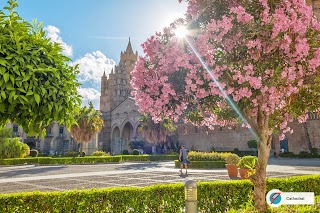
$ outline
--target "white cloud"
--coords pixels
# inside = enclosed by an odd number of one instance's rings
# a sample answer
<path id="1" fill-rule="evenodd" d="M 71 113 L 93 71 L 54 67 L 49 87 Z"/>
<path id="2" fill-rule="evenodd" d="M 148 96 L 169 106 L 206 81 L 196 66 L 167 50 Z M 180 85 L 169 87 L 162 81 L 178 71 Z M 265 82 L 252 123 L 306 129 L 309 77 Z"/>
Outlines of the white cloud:
<path id="1" fill-rule="evenodd" d="M 111 59 L 107 58 L 103 53 L 99 51 L 95 51 L 95 52 L 85 54 L 85 56 L 79 59 L 78 59 L 74 62 L 71 64 L 74 65 L 79 64 L 80 73 L 78 75 L 78 79 L 80 83 L 85 83 L 89 81 L 90 81 L 96 84 L 101 82 L 101 78 L 105 70 L 107 77 L 116 63 Z"/>
<path id="2" fill-rule="evenodd" d="M 69 45 L 64 42 L 63 41 L 59 34 L 60 34 L 60 29 L 57 28 L 57 27 L 50 25 L 46 27 L 43 29 L 47 31 L 47 38 L 50 38 L 51 40 L 52 41 L 60 44 L 63 50 L 62 51 L 63 54 L 69 57 L 71 57 L 73 55 L 73 51 L 72 46 Z"/>
<path id="3" fill-rule="evenodd" d="M 92 102 L 95 108 L 98 109 L 100 108 L 100 97 L 101 93 L 97 90 L 93 88 L 79 88 L 78 91 L 79 93 L 82 97 L 82 105 L 88 106 L 89 101 Z"/>

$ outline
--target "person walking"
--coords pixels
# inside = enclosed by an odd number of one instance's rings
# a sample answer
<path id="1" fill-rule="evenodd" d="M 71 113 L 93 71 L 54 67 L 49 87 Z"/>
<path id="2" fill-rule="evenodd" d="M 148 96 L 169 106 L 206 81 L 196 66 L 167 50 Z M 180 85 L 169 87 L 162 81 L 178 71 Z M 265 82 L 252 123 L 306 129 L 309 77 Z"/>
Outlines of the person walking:
<path id="1" fill-rule="evenodd" d="M 183 145 L 181 149 L 180 150 L 179 158 L 180 164 L 180 172 L 182 175 L 183 164 L 185 167 L 186 173 L 184 174 L 187 174 L 187 166 L 188 154 L 187 150 L 184 145 Z"/>

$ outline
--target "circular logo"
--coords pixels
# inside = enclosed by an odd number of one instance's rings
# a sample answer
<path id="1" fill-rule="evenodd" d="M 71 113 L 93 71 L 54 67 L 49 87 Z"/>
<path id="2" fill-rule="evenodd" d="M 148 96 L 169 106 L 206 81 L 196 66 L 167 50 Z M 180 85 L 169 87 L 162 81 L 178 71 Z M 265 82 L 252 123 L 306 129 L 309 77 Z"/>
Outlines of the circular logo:
<path id="1" fill-rule="evenodd" d="M 272 190 L 267 193 L 266 200 L 268 204 L 269 205 L 273 207 L 279 207 L 282 203 L 281 204 L 282 199 L 281 194 L 282 192 L 281 191 L 277 189 L 274 189 Z"/>

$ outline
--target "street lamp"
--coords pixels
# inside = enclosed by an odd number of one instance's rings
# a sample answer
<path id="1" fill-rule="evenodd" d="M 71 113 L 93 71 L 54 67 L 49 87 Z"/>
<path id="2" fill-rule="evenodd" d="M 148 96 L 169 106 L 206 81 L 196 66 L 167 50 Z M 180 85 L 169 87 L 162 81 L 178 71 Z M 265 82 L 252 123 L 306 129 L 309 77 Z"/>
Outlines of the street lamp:
<path id="1" fill-rule="evenodd" d="M 185 212 L 188 213 L 196 213 L 198 212 L 197 203 L 197 185 L 196 181 L 192 180 L 187 180 L 185 183 L 185 208 L 186 206 Z"/>

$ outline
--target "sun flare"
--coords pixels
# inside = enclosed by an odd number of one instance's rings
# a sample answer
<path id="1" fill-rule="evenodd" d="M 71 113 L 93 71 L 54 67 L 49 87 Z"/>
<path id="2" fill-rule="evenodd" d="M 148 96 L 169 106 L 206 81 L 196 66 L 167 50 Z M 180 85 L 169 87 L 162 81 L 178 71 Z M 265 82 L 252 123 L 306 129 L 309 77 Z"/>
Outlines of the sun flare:
<path id="1" fill-rule="evenodd" d="M 180 38 L 182 38 L 186 37 L 186 36 L 188 32 L 185 26 L 181 26 L 177 27 L 174 31 L 175 35 Z"/>

